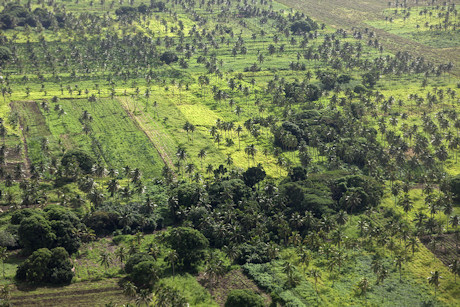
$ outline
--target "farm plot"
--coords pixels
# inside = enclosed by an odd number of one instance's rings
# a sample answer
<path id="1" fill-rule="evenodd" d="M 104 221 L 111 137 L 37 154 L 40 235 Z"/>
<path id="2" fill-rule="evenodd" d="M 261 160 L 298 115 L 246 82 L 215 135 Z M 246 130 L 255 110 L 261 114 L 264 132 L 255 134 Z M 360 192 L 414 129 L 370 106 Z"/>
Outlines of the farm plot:
<path id="1" fill-rule="evenodd" d="M 50 112 L 44 112 L 52 135 L 60 140 L 66 150 L 76 148 L 92 152 L 106 167 L 120 170 L 127 165 L 133 168 L 138 168 L 148 177 L 159 175 L 163 166 L 156 150 L 145 134 L 133 122 L 117 101 L 106 99 L 102 99 L 92 103 L 85 99 L 76 99 L 72 100 L 63 100 L 49 108 Z M 81 118 L 84 113 L 87 114 L 87 120 Z"/>

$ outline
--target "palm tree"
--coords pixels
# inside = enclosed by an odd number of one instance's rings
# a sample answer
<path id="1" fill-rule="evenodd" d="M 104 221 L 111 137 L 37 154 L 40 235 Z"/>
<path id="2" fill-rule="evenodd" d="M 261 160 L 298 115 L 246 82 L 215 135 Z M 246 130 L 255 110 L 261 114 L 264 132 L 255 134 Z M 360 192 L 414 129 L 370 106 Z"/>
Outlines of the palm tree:
<path id="1" fill-rule="evenodd" d="M 408 213 L 408 212 L 412 210 L 413 206 L 413 203 L 410 198 L 408 193 L 405 193 L 403 198 L 399 200 L 398 204 L 401 206 L 406 214 L 406 218 Z"/>
<path id="2" fill-rule="evenodd" d="M 239 145 L 239 148 L 238 148 L 240 151 L 240 134 L 243 130 L 243 127 L 240 125 L 238 125 L 238 126 L 235 130 L 237 133 Z"/>
<path id="3" fill-rule="evenodd" d="M 405 261 L 406 260 L 404 256 L 402 255 L 396 255 L 396 257 L 394 261 L 396 266 L 398 267 L 399 272 L 400 282 L 402 282 L 402 265 Z"/>
<path id="4" fill-rule="evenodd" d="M 254 158 L 257 152 L 257 150 L 254 145 L 255 144 L 250 144 L 252 145 L 248 145 L 245 149 L 245 153 L 247 154 L 248 158 L 248 168 L 249 166 L 249 157 L 252 156 L 253 161 L 255 164 L 254 159 Z"/>
<path id="5" fill-rule="evenodd" d="M 283 274 L 284 272 L 287 276 L 288 280 L 288 285 L 292 287 L 295 285 L 295 275 L 294 277 L 295 267 L 289 262 L 285 262 L 285 263 L 283 266 Z"/>
<path id="6" fill-rule="evenodd" d="M 345 225 L 348 220 L 348 216 L 345 210 L 340 210 L 338 214 L 336 216 L 336 220 L 338 225 Z"/>
<path id="7" fill-rule="evenodd" d="M 126 258 L 126 248 L 124 246 L 120 246 L 116 251 L 115 254 L 118 259 L 120 262 L 122 266 L 123 266 L 125 258 Z"/>
<path id="8" fill-rule="evenodd" d="M 5 278 L 5 260 L 6 260 L 8 256 L 7 252 L 7 248 L 5 247 L 0 247 L 0 261 L 2 262 L 3 278 Z"/>
<path id="9" fill-rule="evenodd" d="M 123 284 L 123 294 L 131 299 L 135 298 L 137 293 L 137 287 L 131 282 L 128 281 Z"/>
<path id="10" fill-rule="evenodd" d="M 176 251 L 174 249 L 167 254 L 167 261 L 171 263 L 172 269 L 173 278 L 174 280 L 175 272 L 175 264 L 178 260 L 178 256 L 179 257 Z"/>
<path id="11" fill-rule="evenodd" d="M 367 296 L 366 295 L 366 294 L 370 287 L 369 282 L 367 279 L 368 278 L 364 278 L 366 277 L 362 278 L 360 282 L 358 283 L 358 287 L 361 291 L 361 295 Z"/>
<path id="12" fill-rule="evenodd" d="M 454 274 L 455 284 L 456 282 L 457 275 L 460 275 L 460 264 L 459 259 L 454 259 L 454 260 L 449 266 L 449 270 Z"/>
<path id="13" fill-rule="evenodd" d="M 206 158 L 207 154 L 206 150 L 205 149 L 201 149 L 199 153 L 198 154 L 199 159 L 200 157 L 201 169 L 203 169 L 203 159 Z"/>
<path id="14" fill-rule="evenodd" d="M 304 269 L 304 274 L 308 267 L 312 258 L 311 254 L 310 253 L 307 249 L 302 248 L 300 256 L 300 261 L 304 266 L 303 271 Z"/>
<path id="15" fill-rule="evenodd" d="M 418 247 L 418 243 L 417 238 L 416 236 L 411 236 L 409 239 L 407 245 L 406 243 L 406 248 L 410 246 L 412 251 L 412 255 L 416 254 L 415 253 L 416 248 Z"/>
<path id="16" fill-rule="evenodd" d="M 109 266 L 111 262 L 111 258 L 110 253 L 106 252 L 108 251 L 103 251 L 100 255 L 100 264 L 104 266 L 105 267 L 106 275 Z"/>
<path id="17" fill-rule="evenodd" d="M 346 207 L 350 210 L 350 214 L 352 214 L 354 208 L 361 204 L 362 199 L 361 201 L 360 195 L 357 191 L 353 191 L 349 193 L 348 192 L 345 198 Z"/>
<path id="18" fill-rule="evenodd" d="M 111 194 L 111 197 L 113 197 L 116 192 L 117 194 L 117 192 L 120 187 L 118 183 L 118 180 L 114 178 L 115 179 L 111 179 L 108 184 L 107 189 Z"/>
<path id="19" fill-rule="evenodd" d="M 317 269 L 312 269 L 310 272 L 310 276 L 314 278 L 315 284 L 315 290 L 318 295 L 317 284 L 318 280 L 321 279 L 321 272 Z"/>
<path id="20" fill-rule="evenodd" d="M 136 306 L 143 306 L 141 305 L 149 306 L 150 304 L 153 300 L 152 293 L 147 289 L 141 289 L 139 293 L 136 297 L 135 302 L 136 302 Z"/>
<path id="21" fill-rule="evenodd" d="M 431 272 L 431 276 L 427 277 L 428 281 L 429 284 L 434 286 L 435 288 L 435 296 L 436 298 L 437 290 L 438 289 L 440 282 L 441 277 L 438 271 L 434 271 L 436 272 Z"/>

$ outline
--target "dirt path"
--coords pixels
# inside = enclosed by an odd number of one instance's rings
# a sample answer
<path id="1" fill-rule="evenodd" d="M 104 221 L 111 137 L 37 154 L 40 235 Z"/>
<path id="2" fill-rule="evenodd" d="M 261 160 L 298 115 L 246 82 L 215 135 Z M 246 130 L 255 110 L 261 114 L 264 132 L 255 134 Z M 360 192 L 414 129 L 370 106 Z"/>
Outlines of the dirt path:
<path id="1" fill-rule="evenodd" d="M 173 171 L 174 169 L 174 164 L 172 159 L 168 152 L 165 148 L 167 146 L 163 143 L 162 139 L 167 138 L 167 136 L 152 127 L 147 128 L 145 120 L 143 120 L 143 117 L 148 116 L 148 120 L 153 122 L 154 120 L 150 116 L 146 114 L 141 112 L 142 116 L 136 116 L 129 108 L 128 103 L 121 98 L 118 98 L 127 114 L 132 120 L 138 128 L 139 130 L 143 131 L 148 138 L 154 146 L 164 163 Z"/>

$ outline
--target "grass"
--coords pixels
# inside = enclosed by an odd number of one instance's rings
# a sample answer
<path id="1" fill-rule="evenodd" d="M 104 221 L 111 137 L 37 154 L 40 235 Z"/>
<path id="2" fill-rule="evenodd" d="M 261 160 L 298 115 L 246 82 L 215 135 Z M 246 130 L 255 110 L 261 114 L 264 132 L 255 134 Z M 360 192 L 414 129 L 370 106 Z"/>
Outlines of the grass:
<path id="1" fill-rule="evenodd" d="M 123 295 L 121 289 L 117 286 L 118 279 L 111 278 L 97 281 L 75 283 L 64 287 L 48 287 L 32 289 L 14 289 L 11 293 L 11 303 L 15 306 L 45 305 L 62 306 L 104 306 L 110 302 L 118 304 L 125 304 L 129 302 Z"/>
<path id="2" fill-rule="evenodd" d="M 38 110 L 36 102 L 29 102 L 21 109 L 24 114 L 24 121 L 33 125 L 33 130 L 29 133 L 30 155 L 34 162 L 40 161 L 40 155 L 44 155 L 40 145 L 41 138 L 48 137 L 51 155 L 59 155 L 59 149 L 67 151 L 77 149 L 85 151 L 100 159 L 100 162 L 108 168 L 114 168 L 120 170 L 127 165 L 133 168 L 140 168 L 147 177 L 157 176 L 161 173 L 162 164 L 157 152 L 144 133 L 138 129 L 118 103 L 109 99 L 102 99 L 93 105 L 85 99 L 75 99 L 73 100 L 62 100 L 58 103 L 66 114 L 61 116 L 54 109 L 57 104 L 51 104 L 49 112 Z M 94 119 L 90 124 L 93 131 L 87 134 L 82 130 L 82 124 L 79 120 L 84 111 L 89 111 Z"/>
<path id="3" fill-rule="evenodd" d="M 384 18 L 394 18 L 391 22 L 382 18 L 367 22 L 370 25 L 390 33 L 414 40 L 425 45 L 438 49 L 460 47 L 459 30 L 454 30 L 450 28 L 448 30 L 434 29 L 430 28 L 430 27 L 442 24 L 444 19 L 437 16 L 438 12 L 442 12 L 440 10 L 436 10 L 435 7 L 418 6 L 411 8 L 409 18 L 404 18 L 404 10 L 395 11 L 395 9 L 388 9 L 383 12 Z M 459 18 L 452 15 L 452 22 L 458 22 Z M 420 12 L 422 12 L 426 9 L 429 14 L 420 16 Z M 430 12 L 433 16 L 429 16 Z"/>

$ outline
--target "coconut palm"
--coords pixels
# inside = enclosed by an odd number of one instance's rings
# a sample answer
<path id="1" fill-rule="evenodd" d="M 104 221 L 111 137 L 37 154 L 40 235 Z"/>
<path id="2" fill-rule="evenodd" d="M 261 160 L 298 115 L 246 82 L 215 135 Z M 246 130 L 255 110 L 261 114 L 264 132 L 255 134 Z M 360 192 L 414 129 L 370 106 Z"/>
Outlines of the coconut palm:
<path id="1" fill-rule="evenodd" d="M 430 275 L 427 279 L 429 284 L 434 286 L 435 290 L 435 298 L 437 294 L 437 289 L 438 289 L 440 284 L 440 280 L 442 277 L 441 275 L 440 277 L 439 271 L 434 271 L 436 272 L 431 272 L 431 277 Z"/>
<path id="2" fill-rule="evenodd" d="M 178 261 L 179 257 L 176 251 L 174 250 L 173 250 L 169 252 L 166 257 L 168 262 L 172 263 L 171 264 L 173 277 L 174 280 L 175 272 L 175 263 Z"/>
<path id="3" fill-rule="evenodd" d="M 107 274 L 108 267 L 109 267 L 111 262 L 111 258 L 110 253 L 106 252 L 108 251 L 102 251 L 100 255 L 100 261 L 99 261 L 101 265 L 105 267 L 105 271 Z"/>
<path id="4" fill-rule="evenodd" d="M 460 264 L 459 259 L 454 259 L 454 261 L 449 265 L 449 269 L 454 275 L 454 279 L 456 284 L 456 282 L 457 275 L 460 275 Z"/>
<path id="5" fill-rule="evenodd" d="M 2 262 L 2 266 L 3 276 L 5 279 L 5 260 L 6 260 L 8 256 L 7 252 L 7 248 L 5 247 L 0 247 L 0 261 Z"/>
<path id="6" fill-rule="evenodd" d="M 314 277 L 315 285 L 315 290 L 318 295 L 317 284 L 318 280 L 321 279 L 321 272 L 317 269 L 313 269 L 310 271 L 310 275 L 313 279 Z"/>
<path id="7" fill-rule="evenodd" d="M 366 296 L 367 291 L 370 289 L 369 281 L 365 277 L 361 279 L 357 286 L 361 292 L 360 294 Z"/>
<path id="8" fill-rule="evenodd" d="M 201 149 L 199 153 L 198 154 L 198 158 L 200 158 L 201 168 L 202 170 L 203 168 L 203 159 L 206 158 L 207 154 L 206 150 L 205 149 Z"/>

